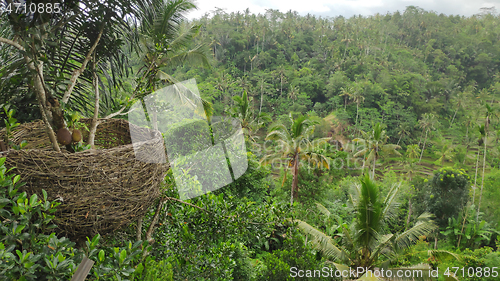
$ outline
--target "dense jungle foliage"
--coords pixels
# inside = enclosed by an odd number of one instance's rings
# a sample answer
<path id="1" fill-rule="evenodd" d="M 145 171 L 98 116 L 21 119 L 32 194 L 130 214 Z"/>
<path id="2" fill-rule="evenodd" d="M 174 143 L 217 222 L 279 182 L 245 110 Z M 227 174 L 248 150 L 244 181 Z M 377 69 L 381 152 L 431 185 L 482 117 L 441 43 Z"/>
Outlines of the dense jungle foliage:
<path id="1" fill-rule="evenodd" d="M 230 116 L 240 121 L 245 137 L 249 167 L 241 177 L 221 189 L 187 200 L 180 200 L 171 170 L 161 186 L 162 196 L 140 220 L 110 235 L 89 237 L 86 242 L 78 244 L 58 234 L 52 213 L 63 203 L 43 195 L 22 193 L 23 178 L 9 171 L 0 157 L 0 278 L 11 280 L 66 280 L 72 277 L 84 256 L 95 262 L 86 280 L 303 280 L 343 280 L 341 276 L 326 273 L 353 268 L 423 271 L 429 280 L 498 280 L 500 219 L 499 205 L 500 197 L 500 15 L 490 8 L 470 17 L 439 14 L 413 6 L 383 15 L 326 18 L 272 10 L 257 15 L 248 10 L 229 14 L 220 9 L 190 22 L 183 16 L 196 7 L 189 0 L 91 1 L 61 1 L 63 8 L 72 13 L 68 18 L 18 17 L 0 12 L 0 101 L 6 136 L 2 145 L 12 149 L 23 149 L 24 144 L 8 142 L 19 123 L 32 122 L 58 105 L 39 110 L 41 93 L 60 101 L 65 120 L 75 123 L 81 117 L 124 118 L 132 103 L 170 84 L 195 78 L 207 116 Z M 205 122 L 192 119 L 172 129 L 182 131 L 183 137 L 203 137 Z M 372 278 L 361 274 L 344 279 L 367 280 L 395 280 L 388 277 Z M 76 151 L 93 149 L 94 143 L 75 147 Z M 69 79 L 82 69 L 73 86 Z M 109 7 L 123 7 L 122 13 L 110 11 Z M 23 52 L 12 43 L 22 42 Z M 71 23 L 65 29 L 58 20 Z M 167 131 L 164 139 L 174 141 Z M 194 186 L 200 179 L 191 178 Z M 44 34 L 51 28 L 57 32 Z M 0 1 L 5 8 L 9 1 Z"/>

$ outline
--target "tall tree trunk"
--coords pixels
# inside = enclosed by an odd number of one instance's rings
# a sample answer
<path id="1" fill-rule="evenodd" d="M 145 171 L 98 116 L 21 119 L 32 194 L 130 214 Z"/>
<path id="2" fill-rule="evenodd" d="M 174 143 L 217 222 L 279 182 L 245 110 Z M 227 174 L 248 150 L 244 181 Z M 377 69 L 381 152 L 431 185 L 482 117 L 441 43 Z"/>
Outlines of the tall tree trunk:
<path id="1" fill-rule="evenodd" d="M 283 80 L 283 74 L 281 74 L 280 84 L 281 82 L 280 89 L 280 98 L 282 96 L 282 92 Z"/>
<path id="2" fill-rule="evenodd" d="M 420 147 L 422 137 L 424 134 L 424 132 L 422 132 L 420 137 L 419 140 L 418 147 Z"/>
<path id="3" fill-rule="evenodd" d="M 466 151 L 463 162 L 462 161 L 463 166 L 465 163 L 465 159 L 466 161 L 467 155 L 470 147 L 468 144 L 466 147 Z"/>
<path id="4" fill-rule="evenodd" d="M 364 176 L 365 171 L 366 157 L 363 156 L 363 160 L 362 173 Z"/>
<path id="5" fill-rule="evenodd" d="M 372 178 L 374 181 L 375 177 L 375 172 L 376 160 L 377 158 L 375 153 L 375 155 L 373 161 L 373 171 Z"/>
<path id="6" fill-rule="evenodd" d="M 457 249 L 459 248 L 461 240 L 462 234 L 464 230 L 465 225 L 468 214 L 469 209 L 467 208 L 466 208 L 463 221 L 462 226 L 459 237 L 457 245 Z"/>
<path id="7" fill-rule="evenodd" d="M 355 123 L 356 129 L 358 129 L 358 120 L 359 106 L 359 102 L 357 102 L 357 106 L 356 121 Z"/>
<path id="8" fill-rule="evenodd" d="M 403 135 L 401 134 L 400 138 L 398 140 L 397 144 L 398 146 L 401 140 Z"/>
<path id="9" fill-rule="evenodd" d="M 419 162 L 420 163 L 422 158 L 425 147 L 427 136 L 428 130 L 426 130 L 426 132 L 423 146 L 420 157 Z"/>
<path id="10" fill-rule="evenodd" d="M 294 198 L 296 197 L 298 183 L 298 179 L 299 161 L 299 154 L 300 153 L 296 152 L 294 160 L 293 176 L 291 192 L 291 205 L 293 205 Z"/>
<path id="11" fill-rule="evenodd" d="M 21 44 L 15 41 L 1 37 L 0 38 L 0 43 L 8 44 L 16 48 L 21 51 L 28 68 L 34 73 L 33 79 L 34 83 L 34 88 L 42 118 L 45 124 L 46 130 L 54 150 L 60 153 L 60 148 L 54 132 L 53 125 L 58 128 L 61 128 L 65 126 L 61 107 L 57 99 L 53 97 L 50 93 L 46 91 L 43 74 L 43 61 L 39 61 L 35 63 L 36 52 L 31 53 L 32 57 L 28 55 L 29 51 L 24 48 Z M 46 38 L 46 34 L 41 36 L 35 35 L 30 35 L 30 39 L 41 41 Z"/>
<path id="12" fill-rule="evenodd" d="M 456 115 L 458 111 L 459 107 L 458 107 L 455 112 L 450 124 L 450 128 L 449 126 L 450 129 L 452 125 Z"/>
<path id="13" fill-rule="evenodd" d="M 485 168 L 486 157 L 487 149 L 486 145 L 487 141 L 487 135 L 485 132 L 484 144 L 484 148 L 483 163 L 482 180 L 480 192 L 480 195 L 478 203 L 478 210 L 476 216 L 476 221 L 478 221 L 480 209 L 482 197 L 484 184 Z"/>
<path id="14" fill-rule="evenodd" d="M 477 186 L 476 184 L 477 182 L 477 177 L 479 161 L 480 150 L 478 147 L 477 159 L 476 163 L 475 178 L 474 183 L 472 204 L 474 204 L 475 200 L 475 194 Z"/>
<path id="15" fill-rule="evenodd" d="M 261 87 L 261 98 L 259 110 L 259 114 L 260 116 L 261 112 L 263 101 L 263 82 L 262 80 Z"/>
<path id="16" fill-rule="evenodd" d="M 51 142 L 52 146 L 55 151 L 60 152 L 60 148 L 56 138 L 56 136 L 52 126 L 56 124 L 57 128 L 61 128 L 65 125 L 59 103 L 56 99 L 52 98 L 48 99 L 48 95 L 45 89 L 43 74 L 43 62 L 39 62 L 36 66 L 32 59 L 25 55 L 25 59 L 29 68 L 35 72 L 33 79 L 34 79 L 34 86 L 42 118 L 45 124 L 47 133 Z"/>
<path id="17" fill-rule="evenodd" d="M 95 149 L 95 143 L 94 145 L 96 131 L 98 124 L 99 102 L 100 98 L 99 95 L 99 91 L 98 76 L 96 72 L 96 67 L 97 63 L 95 59 L 95 53 L 94 55 L 94 60 L 92 65 L 93 67 L 93 83 L 95 95 L 94 113 L 93 117 L 89 134 L 88 143 L 89 144 L 90 144 L 92 149 Z"/>

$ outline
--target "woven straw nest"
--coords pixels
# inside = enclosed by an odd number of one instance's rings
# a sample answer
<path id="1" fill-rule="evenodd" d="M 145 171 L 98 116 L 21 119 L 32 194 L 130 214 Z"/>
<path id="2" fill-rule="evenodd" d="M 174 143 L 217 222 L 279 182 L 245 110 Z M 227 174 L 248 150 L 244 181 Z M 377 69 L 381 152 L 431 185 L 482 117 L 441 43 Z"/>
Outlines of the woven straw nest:
<path id="1" fill-rule="evenodd" d="M 131 144 L 130 126 L 127 121 L 120 119 L 102 120 L 97 128 L 95 143 L 97 149 L 74 153 L 69 153 L 61 146 L 62 153 L 53 151 L 42 121 L 23 124 L 16 128 L 11 140 L 18 144 L 25 139 L 29 144 L 22 150 L 11 150 L 0 153 L 0 157 L 6 157 L 6 167 L 15 167 L 13 173 L 22 175 L 22 181 L 27 183 L 21 188 L 28 193 L 42 195 L 42 189 L 46 190 L 50 200 L 58 199 L 62 203 L 57 208 L 55 222 L 65 235 L 79 240 L 87 236 L 98 234 L 105 235 L 127 225 L 145 214 L 149 208 L 159 196 L 159 187 L 169 167 L 167 163 L 155 163 L 154 155 L 165 151 L 162 138 L 153 136 L 153 132 L 147 129 L 134 127 L 135 132 L 139 131 L 144 138 L 143 142 Z M 87 142 L 88 134 L 84 129 L 82 138 Z M 91 120 L 84 119 L 79 122 L 89 125 Z M 138 151 L 143 156 L 140 162 L 136 157 Z M 152 157 L 151 162 L 144 158 L 144 154 Z M 3 139 L 4 131 L 0 131 L 0 135 Z"/>

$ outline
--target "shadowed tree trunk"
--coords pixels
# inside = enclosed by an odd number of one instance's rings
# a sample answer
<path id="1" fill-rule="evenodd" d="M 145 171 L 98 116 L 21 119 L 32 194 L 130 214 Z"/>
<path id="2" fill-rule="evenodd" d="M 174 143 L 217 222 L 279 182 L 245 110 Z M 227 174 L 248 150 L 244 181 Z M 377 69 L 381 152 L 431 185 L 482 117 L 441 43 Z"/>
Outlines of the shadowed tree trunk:
<path id="1" fill-rule="evenodd" d="M 424 141 L 423 146 L 420 157 L 419 162 L 420 164 L 423 154 L 423 153 L 425 149 L 426 142 L 428 133 L 428 130 L 426 130 L 425 138 Z"/>
<path id="2" fill-rule="evenodd" d="M 472 204 L 474 204 L 475 200 L 475 194 L 477 186 L 476 184 L 477 182 L 478 165 L 479 161 L 480 150 L 478 147 L 477 159 L 476 164 L 475 175 L 474 184 L 473 193 Z"/>
<path id="3" fill-rule="evenodd" d="M 293 176 L 291 192 L 291 205 L 293 205 L 294 198 L 296 197 L 298 182 L 298 175 L 299 165 L 298 167 L 299 161 L 299 153 L 296 152 L 295 159 L 294 157 Z"/>
<path id="4" fill-rule="evenodd" d="M 480 192 L 480 196 L 478 202 L 478 208 L 476 216 L 476 221 L 478 221 L 480 209 L 482 197 L 484 184 L 485 169 L 486 161 L 486 155 L 487 149 L 486 145 L 487 141 L 487 136 L 485 133 L 484 142 L 484 147 L 483 164 L 482 179 Z"/>

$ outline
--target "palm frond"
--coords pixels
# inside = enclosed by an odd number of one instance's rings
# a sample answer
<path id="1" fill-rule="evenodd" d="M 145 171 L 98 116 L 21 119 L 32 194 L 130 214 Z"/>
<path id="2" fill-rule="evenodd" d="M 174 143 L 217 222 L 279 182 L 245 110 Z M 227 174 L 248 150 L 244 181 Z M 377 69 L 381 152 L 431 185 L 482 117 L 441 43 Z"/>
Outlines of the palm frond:
<path id="1" fill-rule="evenodd" d="M 431 257 L 439 259 L 444 258 L 451 257 L 457 260 L 457 261 L 461 261 L 462 260 L 462 256 L 460 255 L 449 251 L 443 250 L 432 249 L 427 251 L 428 252 L 428 256 Z"/>
<path id="2" fill-rule="evenodd" d="M 331 213 L 325 206 L 320 203 L 316 202 L 316 205 L 318 209 L 321 213 L 327 217 L 330 217 Z"/>
<path id="3" fill-rule="evenodd" d="M 428 213 L 424 213 L 417 219 L 417 223 L 411 228 L 398 235 L 394 241 L 398 248 L 403 249 L 407 249 L 416 242 L 419 238 L 421 236 L 427 235 L 438 228 L 438 227 L 430 218 L 432 215 Z"/>
<path id="4" fill-rule="evenodd" d="M 355 226 L 357 230 L 355 240 L 358 245 L 363 245 L 360 247 L 369 247 L 373 241 L 377 239 L 379 230 L 381 225 L 382 217 L 381 218 L 382 210 L 379 198 L 379 192 L 378 188 L 372 180 L 366 175 L 361 181 L 360 194 L 356 206 L 356 221 Z"/>
<path id="5" fill-rule="evenodd" d="M 400 204 L 397 201 L 397 196 L 399 193 L 400 188 L 402 184 L 402 182 L 398 183 L 400 184 L 393 184 L 393 185 L 389 191 L 383 203 L 384 207 L 382 213 L 382 218 L 387 218 L 385 219 L 391 218 L 396 215 L 397 208 Z"/>
<path id="6" fill-rule="evenodd" d="M 159 65 L 163 67 L 166 66 L 170 67 L 182 65 L 183 63 L 187 63 L 193 65 L 203 65 L 204 67 L 211 68 L 210 64 L 206 55 L 207 51 L 205 45 L 201 44 L 190 50 L 184 51 L 179 52 L 174 55 L 165 57 L 159 61 Z"/>
<path id="7" fill-rule="evenodd" d="M 333 239 L 321 231 L 317 229 L 305 222 L 300 220 L 294 220 L 294 222 L 298 223 L 298 226 L 303 232 L 312 237 L 311 243 L 312 243 L 315 249 L 322 252 L 325 256 L 331 257 L 335 260 L 343 260 L 347 257 L 344 252 L 333 244 Z"/>

